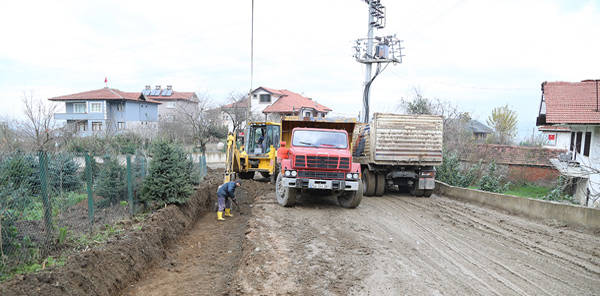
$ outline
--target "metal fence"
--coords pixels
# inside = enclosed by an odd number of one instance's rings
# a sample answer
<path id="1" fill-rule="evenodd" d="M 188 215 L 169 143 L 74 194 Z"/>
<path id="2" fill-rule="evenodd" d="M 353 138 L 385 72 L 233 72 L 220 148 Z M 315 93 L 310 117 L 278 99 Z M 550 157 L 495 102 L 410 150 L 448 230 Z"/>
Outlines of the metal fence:
<path id="1" fill-rule="evenodd" d="M 138 199 L 138 192 L 147 173 L 150 160 L 138 155 L 113 155 L 93 156 L 89 154 L 61 153 L 18 153 L 0 154 L 0 280 L 17 271 L 26 269 L 57 250 L 63 249 L 65 244 L 77 240 L 94 240 L 94 236 L 112 226 L 114 222 L 142 213 L 143 205 Z M 190 159 L 194 165 L 194 172 L 199 183 L 207 173 L 206 160 L 204 156 L 193 158 L 190 154 Z"/>

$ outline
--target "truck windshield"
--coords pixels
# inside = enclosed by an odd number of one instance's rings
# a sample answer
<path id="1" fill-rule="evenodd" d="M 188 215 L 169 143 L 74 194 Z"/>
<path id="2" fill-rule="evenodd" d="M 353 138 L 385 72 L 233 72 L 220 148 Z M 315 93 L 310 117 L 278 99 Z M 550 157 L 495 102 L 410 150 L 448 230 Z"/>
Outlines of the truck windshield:
<path id="1" fill-rule="evenodd" d="M 347 136 L 345 133 L 336 131 L 326 131 L 304 130 L 296 130 L 293 134 L 292 145 L 295 146 L 313 147 L 328 148 L 335 148 L 346 149 L 348 146 Z"/>

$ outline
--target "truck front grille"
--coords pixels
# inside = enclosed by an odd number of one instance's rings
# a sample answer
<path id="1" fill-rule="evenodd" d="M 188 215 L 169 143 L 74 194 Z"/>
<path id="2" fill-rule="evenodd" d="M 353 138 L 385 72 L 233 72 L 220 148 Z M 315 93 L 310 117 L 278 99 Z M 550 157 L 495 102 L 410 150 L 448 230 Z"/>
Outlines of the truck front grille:
<path id="1" fill-rule="evenodd" d="M 298 171 L 298 178 L 303 178 L 324 179 L 342 179 L 346 178 L 344 173 L 332 172 L 325 172 L 305 171 Z"/>
<path id="2" fill-rule="evenodd" d="M 350 158 L 343 157 L 343 158 L 336 157 L 322 156 L 314 156 L 296 155 L 295 160 L 295 167 L 315 168 L 336 169 L 350 169 Z"/>

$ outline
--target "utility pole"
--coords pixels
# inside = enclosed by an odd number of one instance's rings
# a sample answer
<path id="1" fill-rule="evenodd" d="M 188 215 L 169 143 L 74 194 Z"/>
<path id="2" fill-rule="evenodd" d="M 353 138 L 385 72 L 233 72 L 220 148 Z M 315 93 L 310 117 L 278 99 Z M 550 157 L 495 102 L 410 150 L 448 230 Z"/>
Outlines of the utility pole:
<path id="1" fill-rule="evenodd" d="M 254 24 L 254 0 L 252 0 L 252 6 L 251 27 L 251 62 L 250 89 L 248 95 L 248 107 L 246 111 L 246 126 L 248 126 L 250 116 L 251 112 L 252 89 L 253 85 L 253 46 Z M 234 131 L 234 133 L 237 137 L 237 131 Z"/>
<path id="2" fill-rule="evenodd" d="M 363 122 L 368 124 L 369 120 L 370 110 L 369 111 L 370 101 L 370 86 L 369 82 L 371 81 L 372 62 L 366 62 L 365 81 L 363 85 L 363 101 L 362 108 Z M 374 29 L 373 25 L 375 17 L 373 13 L 373 9 L 372 0 L 365 0 L 369 6 L 369 13 L 368 32 L 367 37 L 366 58 L 373 57 L 373 29 Z"/>
<path id="3" fill-rule="evenodd" d="M 381 0 L 364 0 L 369 6 L 369 18 L 367 39 L 357 39 L 355 48 L 356 52 L 354 56 L 357 61 L 366 65 L 364 88 L 363 89 L 363 106 L 361 115 L 363 123 L 368 123 L 370 116 L 370 87 L 373 81 L 381 72 L 381 63 L 401 63 L 402 60 L 400 40 L 393 35 L 382 37 L 373 37 L 373 29 L 381 29 L 385 27 L 385 7 L 381 4 Z M 377 64 L 377 71 L 372 78 L 372 64 Z M 378 42 L 374 46 L 374 41 Z"/>

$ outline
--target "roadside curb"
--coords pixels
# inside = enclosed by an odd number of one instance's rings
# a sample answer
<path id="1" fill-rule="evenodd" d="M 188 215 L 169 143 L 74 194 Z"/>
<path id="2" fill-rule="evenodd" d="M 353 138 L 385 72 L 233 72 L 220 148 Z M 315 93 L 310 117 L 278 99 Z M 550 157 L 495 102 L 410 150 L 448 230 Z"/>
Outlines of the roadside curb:
<path id="1" fill-rule="evenodd" d="M 578 225 L 600 229 L 600 210 L 580 206 L 515 196 L 488 192 L 472 189 L 451 186 L 442 182 L 436 181 L 435 193 L 451 198 L 480 204 L 496 208 L 505 210 L 512 214 L 518 214 L 533 218 L 552 220 L 556 220 L 571 225 Z"/>

